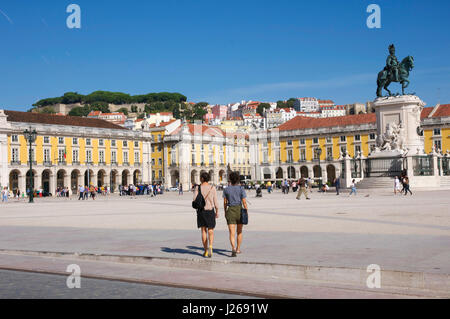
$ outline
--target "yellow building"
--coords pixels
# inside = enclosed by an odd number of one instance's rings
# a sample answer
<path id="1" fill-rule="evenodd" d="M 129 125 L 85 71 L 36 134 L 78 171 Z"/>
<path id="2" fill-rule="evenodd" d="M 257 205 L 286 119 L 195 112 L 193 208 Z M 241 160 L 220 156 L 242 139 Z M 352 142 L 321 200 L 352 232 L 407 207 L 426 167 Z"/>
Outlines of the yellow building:
<path id="1" fill-rule="evenodd" d="M 55 188 L 69 187 L 75 193 L 80 185 L 110 186 L 113 191 L 119 185 L 146 183 L 151 182 L 150 169 L 150 155 L 151 135 L 147 132 L 130 131 L 122 127 L 103 120 L 96 119 L 23 112 L 0 110 L 0 120 L 1 134 L 4 140 L 1 157 L 4 168 L 1 172 L 1 184 L 13 191 L 19 190 L 23 192 L 32 186 L 36 189 L 41 189 L 47 193 L 55 194 Z M 32 174 L 33 178 L 30 178 L 29 144 L 24 134 L 25 129 L 36 131 L 36 138 L 32 145 L 31 154 Z"/>

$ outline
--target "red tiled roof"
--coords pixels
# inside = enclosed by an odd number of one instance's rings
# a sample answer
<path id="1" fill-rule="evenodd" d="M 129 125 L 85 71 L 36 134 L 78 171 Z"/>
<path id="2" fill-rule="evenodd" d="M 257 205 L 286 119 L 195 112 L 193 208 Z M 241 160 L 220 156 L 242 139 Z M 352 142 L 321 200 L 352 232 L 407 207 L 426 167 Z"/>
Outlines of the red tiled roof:
<path id="1" fill-rule="evenodd" d="M 364 124 L 376 123 L 376 117 L 375 113 L 371 113 L 367 114 L 362 114 L 342 116 L 335 117 L 319 118 L 307 117 L 301 116 L 297 116 L 281 125 L 277 128 L 284 131 L 291 130 L 314 128 L 325 127 L 346 126 Z M 427 108 L 424 108 L 421 114 L 422 119 L 428 116 L 432 110 L 432 106 Z M 440 116 L 450 116 L 450 105 L 449 105 L 442 109 L 445 111 L 438 110 L 435 114 L 439 111 L 443 114 L 449 114 L 447 115 L 437 115 Z"/>
<path id="2" fill-rule="evenodd" d="M 432 117 L 446 117 L 450 116 L 450 104 L 443 104 L 445 105 L 440 105 L 436 111 L 433 115 Z"/>
<path id="3" fill-rule="evenodd" d="M 63 116 L 47 114 L 27 112 L 14 111 L 4 110 L 5 114 L 8 116 L 7 121 L 14 122 L 19 122 L 40 124 L 61 125 L 71 126 L 90 127 L 113 129 L 128 130 L 121 126 L 112 123 L 105 120 L 94 118 L 87 118 L 71 116 Z"/>
<path id="4" fill-rule="evenodd" d="M 174 119 L 166 122 L 160 122 L 158 126 L 156 126 L 156 123 L 151 124 L 149 127 L 150 128 L 160 127 L 164 127 L 178 120 Z"/>

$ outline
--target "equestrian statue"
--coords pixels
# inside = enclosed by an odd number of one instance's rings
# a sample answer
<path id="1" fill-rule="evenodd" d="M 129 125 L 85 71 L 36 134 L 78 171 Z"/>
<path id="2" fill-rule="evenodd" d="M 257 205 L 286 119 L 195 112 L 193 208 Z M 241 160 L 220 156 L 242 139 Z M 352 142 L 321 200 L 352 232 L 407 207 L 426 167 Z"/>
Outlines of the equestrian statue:
<path id="1" fill-rule="evenodd" d="M 389 47 L 389 52 L 391 54 L 387 57 L 386 64 L 385 68 L 378 74 L 377 83 L 377 97 L 382 97 L 382 91 L 383 87 L 388 93 L 390 97 L 393 95 L 387 87 L 393 82 L 399 82 L 402 86 L 402 94 L 405 95 L 404 89 L 410 84 L 409 79 L 408 81 L 409 73 L 414 67 L 414 59 L 412 56 L 408 56 L 399 63 L 395 54 L 395 47 L 393 43 Z"/>

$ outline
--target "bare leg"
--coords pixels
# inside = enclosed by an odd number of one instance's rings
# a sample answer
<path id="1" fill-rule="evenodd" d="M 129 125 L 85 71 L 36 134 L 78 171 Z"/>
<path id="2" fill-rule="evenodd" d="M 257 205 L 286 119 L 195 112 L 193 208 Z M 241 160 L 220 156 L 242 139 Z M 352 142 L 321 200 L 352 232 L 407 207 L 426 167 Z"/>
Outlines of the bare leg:
<path id="1" fill-rule="evenodd" d="M 243 234 L 242 232 L 243 228 L 243 224 L 238 224 L 237 227 L 237 247 L 236 252 L 239 253 L 241 252 L 240 249 L 242 242 L 243 238 Z"/>
<path id="2" fill-rule="evenodd" d="M 228 224 L 229 232 L 229 238 L 232 249 L 232 251 L 236 251 L 235 248 L 235 237 L 236 225 L 234 224 L 230 224 L 229 226 Z"/>
<path id="3" fill-rule="evenodd" d="M 207 231 L 206 227 L 201 227 L 202 241 L 202 243 L 204 247 L 205 252 L 207 252 L 208 246 Z"/>
<path id="4" fill-rule="evenodd" d="M 209 242 L 209 247 L 213 247 L 214 237 L 214 229 L 209 228 L 208 230 Z"/>

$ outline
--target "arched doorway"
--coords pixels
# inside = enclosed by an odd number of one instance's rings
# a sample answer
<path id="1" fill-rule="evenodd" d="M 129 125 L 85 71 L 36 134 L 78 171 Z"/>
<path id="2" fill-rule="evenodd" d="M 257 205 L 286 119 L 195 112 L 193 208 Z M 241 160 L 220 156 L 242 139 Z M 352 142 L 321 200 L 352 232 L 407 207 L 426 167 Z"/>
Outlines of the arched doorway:
<path id="1" fill-rule="evenodd" d="M 79 180 L 78 182 L 80 174 L 79 170 L 73 170 L 71 173 L 71 188 L 73 193 L 75 193 L 77 191 L 79 184 L 78 186 Z"/>
<path id="2" fill-rule="evenodd" d="M 122 184 L 123 186 L 128 185 L 129 185 L 129 183 L 128 178 L 130 174 L 128 170 L 124 170 L 122 173 Z"/>
<path id="3" fill-rule="evenodd" d="M 214 171 L 212 170 L 209 171 L 210 179 L 210 180 L 212 184 L 216 184 Z"/>
<path id="4" fill-rule="evenodd" d="M 174 170 L 170 172 L 171 180 L 171 187 L 177 187 L 179 182 L 179 172 L 178 170 Z"/>
<path id="5" fill-rule="evenodd" d="M 110 175 L 111 181 L 110 180 L 111 186 L 111 192 L 114 192 L 115 189 L 117 184 L 117 178 L 118 174 L 117 170 L 112 170 L 111 173 L 111 177 Z"/>
<path id="6" fill-rule="evenodd" d="M 291 167 L 288 167 L 287 173 L 288 175 L 288 179 L 295 179 L 296 177 L 295 168 L 293 166 L 289 166 Z"/>
<path id="7" fill-rule="evenodd" d="M 84 180 L 85 186 L 89 186 L 88 187 L 92 184 L 93 176 L 93 171 L 91 170 L 86 170 L 86 171 L 84 175 Z"/>
<path id="8" fill-rule="evenodd" d="M 105 182 L 105 178 L 106 172 L 103 170 L 99 170 L 97 174 L 97 187 L 101 187 L 104 186 Z"/>
<path id="9" fill-rule="evenodd" d="M 30 170 L 28 170 L 26 174 L 26 186 L 27 194 L 30 189 L 36 189 L 35 181 L 36 173 L 34 170 L 31 173 L 32 176 L 30 181 Z"/>
<path id="10" fill-rule="evenodd" d="M 270 180 L 272 177 L 271 170 L 267 167 L 266 166 L 263 170 L 263 178 L 266 180 Z"/>
<path id="11" fill-rule="evenodd" d="M 14 170 L 10 172 L 9 179 L 9 189 L 15 194 L 19 188 L 19 179 L 21 176 L 20 171 L 16 170 Z"/>
<path id="12" fill-rule="evenodd" d="M 308 172 L 308 168 L 306 166 L 302 166 L 300 169 L 300 173 L 302 177 L 307 178 L 309 177 L 308 174 L 309 176 Z"/>
<path id="13" fill-rule="evenodd" d="M 336 177 L 336 173 L 335 166 L 331 164 L 330 163 L 327 167 L 327 179 L 330 183 L 331 185 Z"/>
<path id="14" fill-rule="evenodd" d="M 136 185 L 141 183 L 141 174 L 140 170 L 135 170 L 133 174 L 133 184 Z"/>
<path id="15" fill-rule="evenodd" d="M 57 173 L 57 187 L 62 188 L 63 188 L 67 185 L 64 184 L 66 173 L 66 171 L 64 170 L 59 170 Z"/>
<path id="16" fill-rule="evenodd" d="M 283 179 L 283 171 L 281 167 L 279 167 L 276 171 L 276 179 Z"/>
<path id="17" fill-rule="evenodd" d="M 50 190 L 50 185 L 51 171 L 49 170 L 44 170 L 42 173 L 42 188 L 44 192 L 50 193 L 54 191 L 55 190 Z"/>
<path id="18" fill-rule="evenodd" d="M 313 168 L 314 179 L 317 180 L 319 180 L 322 176 L 321 168 L 317 165 L 316 164 Z"/>

